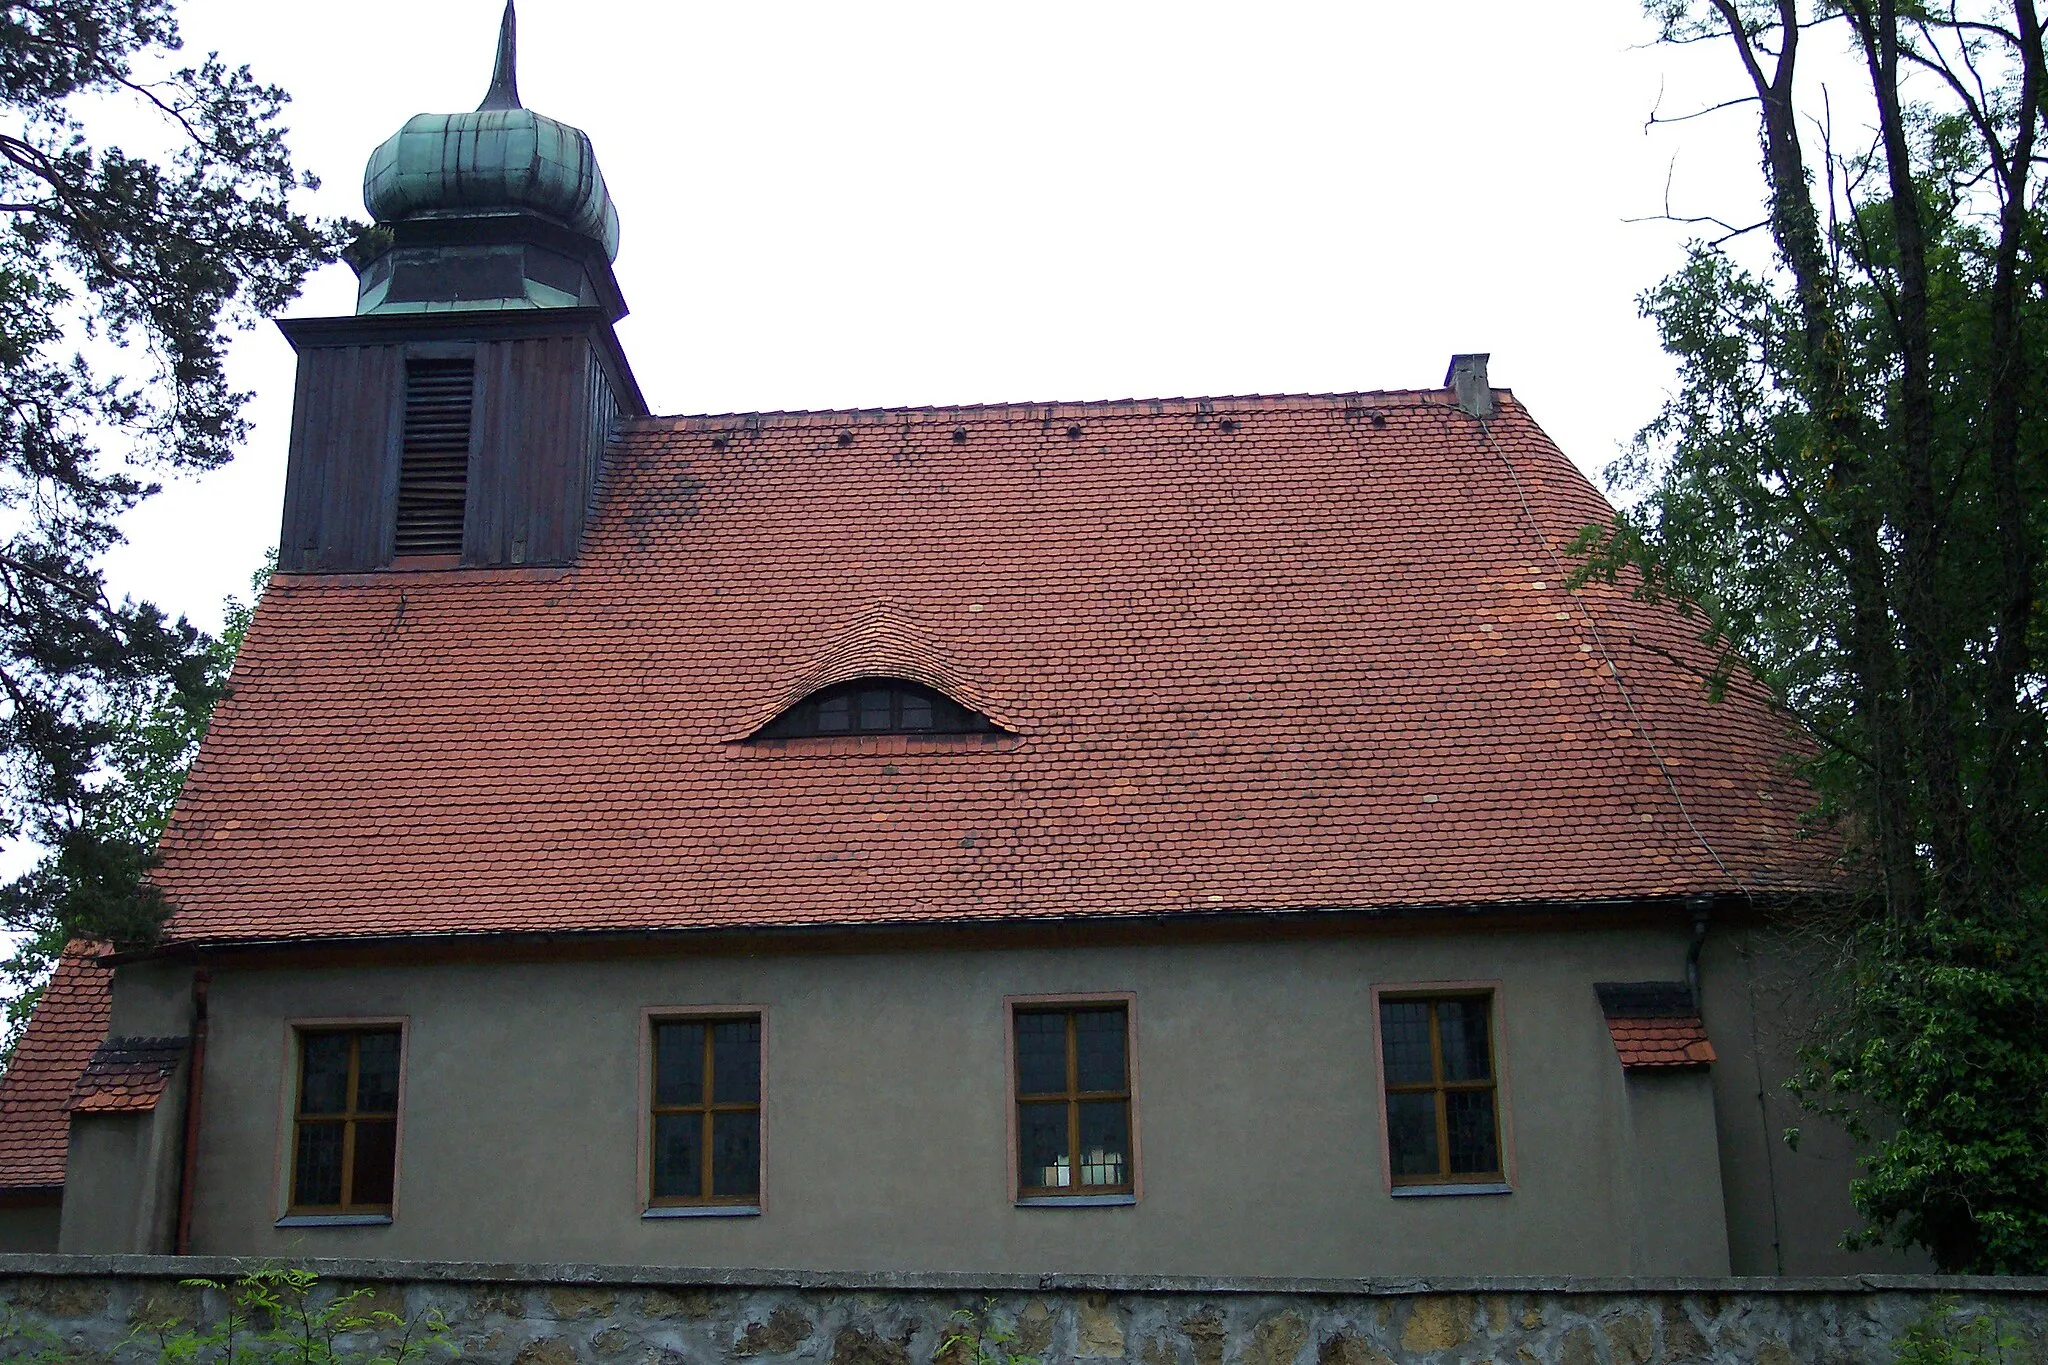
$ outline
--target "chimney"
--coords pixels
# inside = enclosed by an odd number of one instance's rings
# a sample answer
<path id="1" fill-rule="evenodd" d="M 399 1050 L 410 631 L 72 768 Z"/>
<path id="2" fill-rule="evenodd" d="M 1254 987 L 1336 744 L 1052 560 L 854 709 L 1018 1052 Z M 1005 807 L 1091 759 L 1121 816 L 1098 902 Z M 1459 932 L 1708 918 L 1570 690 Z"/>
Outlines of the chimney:
<path id="1" fill-rule="evenodd" d="M 1488 376 L 1489 352 L 1453 355 L 1443 385 L 1452 390 L 1456 406 L 1469 415 L 1482 420 L 1489 420 L 1496 411 Z"/>

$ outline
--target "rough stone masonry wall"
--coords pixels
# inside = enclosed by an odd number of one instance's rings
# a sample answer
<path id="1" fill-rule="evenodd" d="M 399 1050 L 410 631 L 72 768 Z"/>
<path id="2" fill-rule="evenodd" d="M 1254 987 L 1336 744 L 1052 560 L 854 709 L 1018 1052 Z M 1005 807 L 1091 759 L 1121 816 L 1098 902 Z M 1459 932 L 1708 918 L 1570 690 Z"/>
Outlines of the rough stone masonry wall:
<path id="1" fill-rule="evenodd" d="M 1016 1335 L 1002 1350 L 1055 1362 L 1149 1365 L 1553 1365 L 1662 1365 L 1665 1361 L 1793 1365 L 1891 1361 L 1890 1341 L 1939 1300 L 1954 1299 L 1959 1320 L 1990 1311 L 2003 1316 L 2024 1340 L 2018 1360 L 2048 1363 L 2048 1281 L 1873 1276 L 1850 1280 L 1587 1281 L 1583 1280 L 1271 1281 L 705 1271 L 584 1266 L 495 1266 L 408 1262 L 308 1261 L 328 1288 L 371 1286 L 374 1306 L 420 1320 L 436 1309 L 449 1323 L 445 1346 L 428 1357 L 520 1365 L 723 1365 L 976 1365 L 971 1351 L 943 1346 L 963 1308 Z M 128 1360 L 155 1365 L 155 1345 L 131 1340 L 132 1325 L 171 1314 L 209 1319 L 221 1312 L 221 1296 L 179 1285 L 188 1276 L 230 1280 L 258 1263 L 197 1258 L 0 1256 L 0 1306 L 10 1338 L 0 1342 L 0 1362 L 37 1358 L 72 1365 Z M 370 1337 L 343 1344 L 354 1359 L 369 1360 L 379 1344 Z"/>

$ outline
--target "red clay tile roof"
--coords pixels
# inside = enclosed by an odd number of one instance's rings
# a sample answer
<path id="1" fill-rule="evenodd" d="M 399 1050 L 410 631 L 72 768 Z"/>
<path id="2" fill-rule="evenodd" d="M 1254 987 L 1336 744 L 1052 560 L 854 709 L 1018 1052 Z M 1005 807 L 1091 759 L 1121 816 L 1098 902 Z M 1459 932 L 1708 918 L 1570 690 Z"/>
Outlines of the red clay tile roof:
<path id="1" fill-rule="evenodd" d="M 52 1187 L 64 1184 L 68 1138 L 67 1105 L 75 1084 L 106 1033 L 110 1007 L 109 972 L 94 960 L 100 946 L 76 941 L 64 952 L 0 1082 L 0 1189 Z"/>
<path id="2" fill-rule="evenodd" d="M 646 419 L 628 424 L 610 451 L 600 503 L 575 568 L 278 577 L 270 587 L 162 847 L 173 940 L 212 941 L 345 935 L 775 926 L 1600 900 L 1815 887 L 1832 882 L 1827 847 L 1797 836 L 1809 799 L 1779 760 L 1790 740 L 1758 691 L 1739 682 L 1717 706 L 1696 681 L 1707 662 L 1687 621 L 1611 587 L 1566 593 L 1559 548 L 1609 507 L 1509 396 L 1487 435 L 1440 390 L 1357 395 Z M 1016 741 L 742 742 L 782 707 L 820 685 L 865 674 L 898 674 L 944 689 L 1022 736 Z"/>
<path id="3" fill-rule="evenodd" d="M 1705 1067 L 1718 1059 L 1706 1035 L 1703 1023 L 1697 1015 L 1663 1018 L 1610 1019 L 1607 1024 L 1623 1069 Z"/>
<path id="4" fill-rule="evenodd" d="M 75 1085 L 68 1108 L 72 1112 L 112 1113 L 151 1112 L 184 1056 L 189 1040 L 183 1037 L 110 1039 L 95 1051 Z"/>
<path id="5" fill-rule="evenodd" d="M 1595 982 L 1595 991 L 1623 1069 L 1706 1067 L 1718 1059 L 1706 1035 L 1690 985 L 1687 981 Z"/>

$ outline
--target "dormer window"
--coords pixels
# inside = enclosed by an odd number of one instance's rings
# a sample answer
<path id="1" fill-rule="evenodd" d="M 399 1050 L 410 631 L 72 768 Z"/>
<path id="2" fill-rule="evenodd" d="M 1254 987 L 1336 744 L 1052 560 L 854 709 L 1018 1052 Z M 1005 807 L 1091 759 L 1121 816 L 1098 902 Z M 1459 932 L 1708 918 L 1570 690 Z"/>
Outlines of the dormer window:
<path id="1" fill-rule="evenodd" d="M 838 736 L 998 734 L 1000 728 L 988 718 L 933 689 L 901 679 L 862 678 L 820 689 L 785 711 L 758 733 L 760 738 L 777 739 Z"/>

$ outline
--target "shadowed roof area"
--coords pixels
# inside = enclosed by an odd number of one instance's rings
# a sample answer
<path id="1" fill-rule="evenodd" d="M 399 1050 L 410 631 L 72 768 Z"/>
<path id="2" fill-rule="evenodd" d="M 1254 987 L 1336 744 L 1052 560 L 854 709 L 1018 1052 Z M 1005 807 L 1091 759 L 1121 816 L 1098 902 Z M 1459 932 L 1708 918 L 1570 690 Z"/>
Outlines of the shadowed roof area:
<path id="1" fill-rule="evenodd" d="M 64 1184 L 69 1120 L 67 1109 L 75 1084 L 105 1036 L 111 1003 L 109 972 L 94 961 L 98 946 L 77 942 L 65 950 L 0 1082 L 0 1189 L 55 1187 Z"/>
<path id="2" fill-rule="evenodd" d="M 1709 661 L 1677 614 L 1599 586 L 1568 595 L 1556 550 L 1609 508 L 1509 396 L 1487 435 L 1442 392 L 646 419 L 628 424 L 610 451 L 598 509 L 576 568 L 277 577 L 264 601 L 163 846 L 174 939 L 826 925 L 1625 899 L 1828 884 L 1828 846 L 1796 837 L 1808 799 L 1778 758 L 1791 742 L 1757 690 L 1740 680 L 1716 706 L 1697 680 Z M 1017 736 L 744 742 L 784 707 L 820 685 L 880 673 L 945 690 Z"/>

